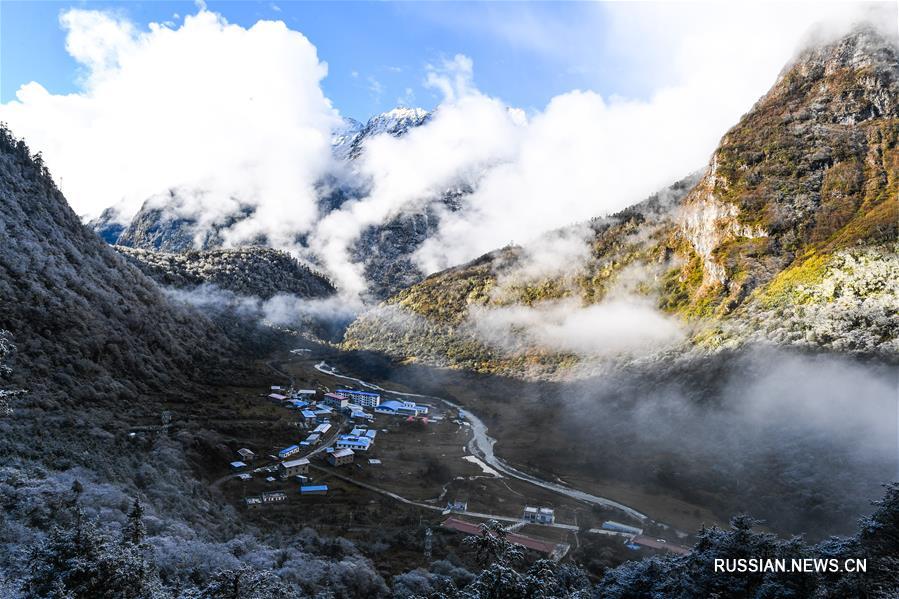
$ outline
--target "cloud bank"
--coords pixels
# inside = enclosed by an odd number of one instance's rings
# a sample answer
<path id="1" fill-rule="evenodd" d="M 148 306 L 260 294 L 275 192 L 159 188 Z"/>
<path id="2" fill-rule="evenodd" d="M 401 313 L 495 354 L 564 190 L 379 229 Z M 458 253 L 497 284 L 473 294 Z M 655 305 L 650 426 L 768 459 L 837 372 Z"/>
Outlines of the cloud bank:
<path id="1" fill-rule="evenodd" d="M 319 86 L 328 69 L 318 58 L 316 49 L 301 33 L 288 29 L 282 22 L 260 21 L 248 29 L 227 23 L 222 17 L 205 9 L 186 17 L 179 28 L 152 23 L 146 32 L 111 12 L 75 9 L 61 13 L 60 24 L 67 31 L 66 49 L 83 68 L 82 92 L 56 96 L 34 81 L 20 88 L 16 100 L 1 106 L 0 117 L 43 156 L 76 212 L 91 217 L 114 205 L 127 218 L 148 198 L 177 187 L 192 197 L 189 209 L 208 218 L 232 212 L 238 203 L 257 207 L 255 217 L 230 233 L 233 239 L 250 238 L 262 231 L 283 244 L 296 232 L 307 230 L 316 217 L 314 184 L 330 163 L 330 132 L 340 119 Z"/>

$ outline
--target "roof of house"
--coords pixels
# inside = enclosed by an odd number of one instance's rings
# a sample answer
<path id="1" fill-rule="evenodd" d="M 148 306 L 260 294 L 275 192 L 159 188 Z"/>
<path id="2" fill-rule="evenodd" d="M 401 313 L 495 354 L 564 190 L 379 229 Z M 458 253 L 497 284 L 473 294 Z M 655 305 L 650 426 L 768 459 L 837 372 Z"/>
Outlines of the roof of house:
<path id="1" fill-rule="evenodd" d="M 302 410 L 301 413 L 303 417 L 308 418 L 314 418 L 316 414 L 315 413 L 314 411 L 310 410 Z"/>
<path id="2" fill-rule="evenodd" d="M 270 398 L 278 400 L 282 400 L 287 399 L 287 397 L 281 394 L 273 393 L 272 393 L 267 396 Z"/>
<path id="3" fill-rule="evenodd" d="M 396 410 L 403 407 L 403 402 L 395 400 L 389 400 L 381 403 L 376 409 L 383 409 Z"/>
<path id="4" fill-rule="evenodd" d="M 310 485 L 308 486 L 300 486 L 300 493 L 309 492 L 328 491 L 328 485 Z"/>
<path id="5" fill-rule="evenodd" d="M 339 449 L 330 454 L 335 458 L 344 457 L 355 455 L 351 449 L 346 448 L 344 449 Z"/>
<path id="6" fill-rule="evenodd" d="M 690 553 L 690 549 L 682 546 L 642 535 L 638 535 L 633 538 L 632 542 L 639 545 L 656 549 L 666 550 L 676 554 L 684 555 Z"/>
<path id="7" fill-rule="evenodd" d="M 343 400 L 348 400 L 348 398 L 344 395 L 338 393 L 332 392 L 328 392 L 330 393 L 325 393 L 325 397 L 334 399 Z"/>
<path id="8" fill-rule="evenodd" d="M 236 452 L 242 455 L 256 455 L 250 449 L 246 448 L 241 448 Z"/>
<path id="9" fill-rule="evenodd" d="M 234 468 L 241 468 L 246 466 L 245 462 L 239 461 L 235 461 L 230 463 L 230 466 Z"/>
<path id="10" fill-rule="evenodd" d="M 341 435 L 338 439 L 337 443 L 343 445 L 352 445 L 352 446 L 368 448 L 371 444 L 372 440 L 368 437 L 363 436 Z"/>
<path id="11" fill-rule="evenodd" d="M 303 465 L 307 465 L 310 463 L 308 459 L 304 458 L 300 458 L 298 459 L 281 462 L 281 466 L 285 468 L 289 468 Z"/>
<path id="12" fill-rule="evenodd" d="M 557 544 L 551 541 L 542 540 L 515 533 L 509 533 L 505 538 L 510 542 L 542 553 L 551 554 L 555 551 Z M 477 524 L 465 521 L 454 517 L 450 517 L 441 524 L 443 527 L 474 535 L 478 535 L 482 534 L 481 527 Z"/>
<path id="13" fill-rule="evenodd" d="M 376 397 L 380 397 L 380 394 L 377 393 L 355 390 L 339 389 L 335 392 L 342 394 L 354 394 L 368 396 Z"/>
<path id="14" fill-rule="evenodd" d="M 283 454 L 289 452 L 299 450 L 299 446 L 297 445 L 292 445 L 279 451 L 279 454 Z"/>

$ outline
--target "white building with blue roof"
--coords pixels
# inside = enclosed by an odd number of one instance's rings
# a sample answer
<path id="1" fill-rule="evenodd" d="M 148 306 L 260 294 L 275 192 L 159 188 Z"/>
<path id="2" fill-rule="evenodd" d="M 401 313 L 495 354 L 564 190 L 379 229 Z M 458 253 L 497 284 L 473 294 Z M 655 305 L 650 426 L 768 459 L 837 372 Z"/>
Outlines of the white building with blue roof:
<path id="1" fill-rule="evenodd" d="M 354 451 L 368 451 L 372 443 L 372 439 L 366 436 L 340 435 L 337 440 L 335 446 L 339 449 L 350 449 Z"/>

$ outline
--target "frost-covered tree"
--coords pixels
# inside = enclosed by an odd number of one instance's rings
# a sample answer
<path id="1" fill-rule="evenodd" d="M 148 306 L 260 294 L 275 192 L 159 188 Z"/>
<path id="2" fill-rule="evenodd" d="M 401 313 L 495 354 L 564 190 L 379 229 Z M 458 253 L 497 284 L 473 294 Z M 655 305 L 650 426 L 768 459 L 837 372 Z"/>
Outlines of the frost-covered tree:
<path id="1" fill-rule="evenodd" d="M 504 565 L 509 565 L 521 560 L 522 552 L 520 548 L 507 540 L 507 532 L 501 524 L 494 520 L 489 520 L 480 526 L 480 534 L 467 537 L 464 542 L 465 546 L 471 550 L 477 562 L 485 566 L 498 562 Z"/>
<path id="2" fill-rule="evenodd" d="M 123 542 L 138 547 L 143 544 L 146 533 L 146 529 L 143 522 L 144 510 L 141 502 L 139 498 L 135 498 L 132 505 L 132 508 L 128 515 L 128 520 L 123 529 Z"/>

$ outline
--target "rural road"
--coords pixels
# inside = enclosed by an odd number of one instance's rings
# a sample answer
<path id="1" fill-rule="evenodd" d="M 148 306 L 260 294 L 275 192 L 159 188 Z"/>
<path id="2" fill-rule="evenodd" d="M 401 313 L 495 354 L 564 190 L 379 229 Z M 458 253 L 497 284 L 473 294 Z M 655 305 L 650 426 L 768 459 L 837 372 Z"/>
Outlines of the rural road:
<path id="1" fill-rule="evenodd" d="M 652 521 L 649 516 L 631 507 L 616 501 L 542 479 L 519 470 L 509 465 L 494 453 L 495 440 L 487 434 L 488 427 L 471 411 L 441 397 L 396 391 L 346 375 L 341 374 L 323 361 L 315 365 L 316 370 L 328 375 L 352 381 L 363 387 L 399 396 L 439 401 L 454 409 L 462 411 L 466 420 L 470 423 L 473 435 L 468 447 L 472 454 L 477 456 L 497 470 L 509 476 L 574 499 L 588 503 L 618 510 L 642 522 Z"/>
<path id="2" fill-rule="evenodd" d="M 445 508 L 420 502 L 403 497 L 397 494 L 337 473 L 332 470 L 311 464 L 311 468 L 327 474 L 332 477 L 391 498 L 408 505 L 439 512 L 446 512 Z M 487 520 L 494 520 L 519 524 L 523 521 L 519 518 L 470 511 L 452 510 L 453 514 L 465 515 Z M 554 523 L 552 524 L 540 524 L 543 526 L 578 532 L 579 528 L 574 525 Z"/>

